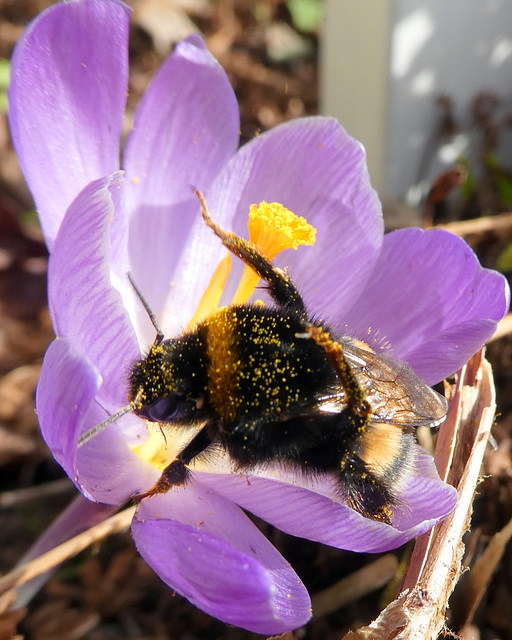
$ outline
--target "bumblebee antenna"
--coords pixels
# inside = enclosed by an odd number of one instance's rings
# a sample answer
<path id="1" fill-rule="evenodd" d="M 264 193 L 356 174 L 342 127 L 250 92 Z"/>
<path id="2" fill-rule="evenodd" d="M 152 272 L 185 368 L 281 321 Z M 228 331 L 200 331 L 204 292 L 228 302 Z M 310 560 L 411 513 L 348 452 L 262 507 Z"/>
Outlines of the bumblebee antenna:
<path id="1" fill-rule="evenodd" d="M 108 426 L 116 421 L 121 417 L 127 413 L 134 410 L 138 405 L 140 401 L 136 397 L 130 404 L 124 407 L 114 414 L 109 416 L 106 420 L 100 423 L 82 435 L 78 438 L 77 448 L 81 447 L 90 440 L 101 432 Z M 128 272 L 128 278 L 135 292 L 145 309 L 156 331 L 156 335 L 154 344 L 158 345 L 164 340 L 164 335 L 157 318 L 155 314 L 150 307 L 147 301 L 135 283 L 131 275 Z"/>
<path id="2" fill-rule="evenodd" d="M 114 414 L 85 433 L 81 435 L 79 439 L 78 438 L 77 448 L 79 448 L 101 432 L 108 426 L 130 411 L 134 410 L 137 404 L 136 401 L 134 401 L 128 405 L 124 407 Z"/>
<path id="3" fill-rule="evenodd" d="M 157 319 L 156 315 L 150 307 L 147 301 L 135 283 L 130 273 L 128 273 L 128 278 L 134 290 L 145 309 L 157 333 L 155 340 L 155 345 L 159 345 L 164 339 L 164 334 Z"/>

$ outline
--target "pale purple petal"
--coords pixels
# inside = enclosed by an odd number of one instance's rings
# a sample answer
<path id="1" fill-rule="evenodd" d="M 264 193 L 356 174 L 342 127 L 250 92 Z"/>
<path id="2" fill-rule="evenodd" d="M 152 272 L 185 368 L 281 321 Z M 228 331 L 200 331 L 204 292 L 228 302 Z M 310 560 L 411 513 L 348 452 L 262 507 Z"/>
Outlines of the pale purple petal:
<path id="1" fill-rule="evenodd" d="M 86 499 L 78 492 L 74 498 L 21 558 L 19 564 L 27 562 L 47 552 L 85 530 L 100 523 L 115 513 L 115 508 L 109 505 L 94 503 Z"/>
<path id="2" fill-rule="evenodd" d="M 55 458 L 74 482 L 78 484 L 75 466 L 76 444 L 86 415 L 101 385 L 101 376 L 90 361 L 75 351 L 70 341 L 64 338 L 58 338 L 52 342 L 45 355 L 36 394 L 36 409 L 43 437 L 51 450 Z"/>
<path id="3" fill-rule="evenodd" d="M 414 369 L 428 384 L 433 385 L 456 372 L 486 343 L 496 330 L 497 319 L 482 319 L 470 320 L 445 330 L 431 338 L 427 339 L 415 349 L 404 355 L 404 359 L 408 361 Z M 503 299 L 504 289 L 500 286 L 501 290 L 497 297 Z"/>
<path id="4" fill-rule="evenodd" d="M 122 180 L 118 173 L 106 178 L 93 182 L 82 191 L 71 205 L 61 226 L 49 263 L 49 304 L 56 333 L 69 339 L 74 349 L 88 358 L 96 367 L 102 376 L 103 384 L 98 397 L 104 408 L 114 411 L 127 403 L 127 367 L 140 355 L 134 330 L 120 295 L 111 285 L 110 262 L 110 227 L 112 219 L 122 215 L 120 200 Z"/>
<path id="5" fill-rule="evenodd" d="M 77 450 L 75 466 L 81 491 L 91 499 L 108 504 L 121 505 L 133 495 L 152 487 L 160 476 L 161 471 L 136 454 L 133 447 L 148 437 L 144 422 L 132 415 L 126 415 L 107 427 Z M 109 417 L 95 402 L 88 413 L 81 434 Z"/>
<path id="6" fill-rule="evenodd" d="M 291 474 L 289 483 L 265 477 L 208 474 L 203 481 L 218 493 L 231 500 L 287 533 L 340 548 L 360 552 L 380 552 L 395 548 L 426 531 L 453 511 L 457 498 L 456 490 L 441 481 L 434 467 L 433 458 L 417 446 L 417 455 L 414 467 L 408 475 L 402 493 L 398 496 L 406 507 L 395 512 L 393 526 L 367 519 L 345 505 L 336 497 L 332 479 L 328 477 L 323 480 L 302 478 L 294 484 Z M 286 476 L 281 471 L 277 475 Z"/>
<path id="7" fill-rule="evenodd" d="M 127 48 L 129 9 L 125 4 L 116 0 L 83 0 L 74 2 L 55 4 L 39 15 L 30 25 L 18 43 L 11 64 L 11 83 L 9 93 L 9 118 L 14 144 L 22 170 L 36 202 L 47 243 L 50 249 L 66 210 L 80 190 L 92 180 L 116 171 L 119 167 L 119 144 L 126 93 L 128 67 Z"/>
<path id="8" fill-rule="evenodd" d="M 207 193 L 208 204 L 214 219 L 239 235 L 247 237 L 247 222 L 250 205 L 264 200 L 280 202 L 297 214 L 306 218 L 317 230 L 316 244 L 312 247 L 301 247 L 296 251 L 286 251 L 275 259 L 276 265 L 289 267 L 289 272 L 297 283 L 309 307 L 316 313 L 332 319 L 338 317 L 365 283 L 379 252 L 382 241 L 383 227 L 380 203 L 369 181 L 364 150 L 334 119 L 318 117 L 292 121 L 263 134 L 244 146 L 223 171 Z"/>
<path id="9" fill-rule="evenodd" d="M 166 583 L 204 611 L 228 623 L 262 634 L 279 634 L 305 624 L 311 615 L 309 597 L 302 583 L 286 561 L 249 520 L 238 507 L 214 493 L 197 481 L 185 488 L 146 500 L 139 507 L 132 526 L 133 537 L 140 553 Z"/>
<path id="10" fill-rule="evenodd" d="M 348 325 L 350 333 L 364 339 L 369 335 L 378 341 L 388 342 L 394 355 L 409 362 L 418 374 L 432 385 L 458 369 L 493 335 L 497 323 L 509 308 L 508 287 L 504 278 L 496 272 L 482 268 L 470 247 L 460 238 L 442 230 L 424 231 L 417 229 L 404 229 L 386 235 L 382 251 L 372 276 L 351 309 L 340 317 L 339 328 Z"/>
<path id="11" fill-rule="evenodd" d="M 143 422 L 131 415 L 123 417 L 78 449 L 77 444 L 79 436 L 108 417 L 95 400 L 101 385 L 101 377 L 90 361 L 76 352 L 69 341 L 58 337 L 50 346 L 45 356 L 36 396 L 36 408 L 43 436 L 56 459 L 76 485 L 89 499 L 115 505 L 121 504 L 133 494 L 152 486 L 160 475 L 159 471 L 133 453 L 129 446 L 129 438 L 119 430 L 127 425 L 134 431 L 133 421 L 137 423 L 142 435 L 146 435 Z"/>
<path id="12" fill-rule="evenodd" d="M 193 193 L 193 186 L 205 190 L 228 159 L 237 151 L 239 132 L 239 117 L 236 99 L 224 70 L 207 50 L 203 40 L 197 34 L 178 44 L 172 55 L 163 63 L 144 96 L 136 112 L 134 127 L 126 147 L 124 163 L 127 179 L 127 211 L 130 218 L 131 260 L 133 276 L 156 313 L 160 312 L 165 303 L 173 273 L 180 273 L 182 261 L 191 259 L 187 243 L 192 223 L 199 218 L 198 202 Z M 176 286 L 179 290 L 185 283 L 182 273 Z M 205 267 L 203 263 L 195 266 L 194 272 Z M 192 289 L 200 292 L 201 288 L 193 282 Z M 192 292 L 188 287 L 184 299 Z M 148 250 L 152 257 L 148 261 Z"/>
<path id="13" fill-rule="evenodd" d="M 403 489 L 400 495 L 401 502 L 409 508 L 396 511 L 395 518 L 395 526 L 399 529 L 414 532 L 413 537 L 420 535 L 442 520 L 453 511 L 456 505 L 458 496 L 455 488 L 441 481 L 438 474 L 433 457 L 419 447 L 414 465 L 414 469 L 408 481 L 404 483 Z"/>

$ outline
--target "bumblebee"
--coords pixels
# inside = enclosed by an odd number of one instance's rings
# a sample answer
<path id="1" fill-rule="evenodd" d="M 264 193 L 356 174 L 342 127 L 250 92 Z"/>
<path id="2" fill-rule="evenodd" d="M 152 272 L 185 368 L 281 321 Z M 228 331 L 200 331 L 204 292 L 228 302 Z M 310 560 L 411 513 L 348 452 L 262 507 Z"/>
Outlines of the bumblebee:
<path id="1" fill-rule="evenodd" d="M 341 496 L 352 508 L 366 517 L 391 524 L 393 509 L 401 506 L 397 494 L 414 456 L 416 426 L 436 426 L 444 420 L 447 408 L 445 399 L 427 386 L 408 365 L 386 353 L 378 354 L 364 342 L 335 334 L 331 328 L 310 314 L 292 280 L 247 241 L 219 227 L 210 217 L 203 195 L 197 191 L 204 220 L 229 251 L 243 261 L 266 283 L 273 305 L 241 304 L 219 308 L 179 338 L 165 339 L 153 314 L 134 285 L 157 330 L 157 336 L 147 355 L 134 364 L 129 376 L 129 409 L 145 420 L 184 429 L 202 426 L 163 473 L 152 490 L 134 497 L 135 502 L 188 482 L 190 462 L 220 446 L 226 450 L 238 469 L 247 473 L 260 466 L 284 465 L 307 474 L 330 474 L 334 476 Z"/>

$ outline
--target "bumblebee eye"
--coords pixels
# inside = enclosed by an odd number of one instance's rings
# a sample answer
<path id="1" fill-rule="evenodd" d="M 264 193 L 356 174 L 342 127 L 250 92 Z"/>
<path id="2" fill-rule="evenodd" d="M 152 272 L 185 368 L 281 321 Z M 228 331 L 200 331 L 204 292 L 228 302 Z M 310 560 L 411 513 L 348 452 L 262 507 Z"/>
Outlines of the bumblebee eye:
<path id="1" fill-rule="evenodd" d="M 191 412 L 191 408 L 182 395 L 177 393 L 171 393 L 158 399 L 151 404 L 138 410 L 138 414 L 148 420 L 156 422 L 167 422 L 181 420 Z"/>

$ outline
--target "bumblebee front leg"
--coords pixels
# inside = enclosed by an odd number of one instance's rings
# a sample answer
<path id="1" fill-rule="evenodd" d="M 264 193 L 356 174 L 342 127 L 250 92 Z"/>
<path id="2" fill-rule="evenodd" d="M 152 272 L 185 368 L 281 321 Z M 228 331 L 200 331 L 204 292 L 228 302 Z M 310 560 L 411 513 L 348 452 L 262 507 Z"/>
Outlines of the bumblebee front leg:
<path id="1" fill-rule="evenodd" d="M 273 266 L 269 260 L 252 245 L 232 232 L 225 231 L 213 221 L 208 211 L 204 195 L 196 189 L 194 194 L 198 197 L 202 211 L 202 216 L 205 222 L 221 240 L 225 247 L 255 271 L 259 277 L 267 282 L 270 294 L 276 303 L 307 318 L 307 313 L 303 300 L 290 278 L 281 270 Z"/>
<path id="2" fill-rule="evenodd" d="M 177 486 L 184 485 L 188 482 L 190 475 L 189 465 L 193 459 L 205 451 L 214 441 L 211 433 L 212 431 L 210 423 L 207 423 L 192 439 L 178 455 L 175 460 L 168 465 L 163 471 L 160 477 L 154 486 L 149 491 L 132 496 L 132 500 L 136 505 L 143 499 L 151 496 L 168 492 L 172 487 Z"/>

